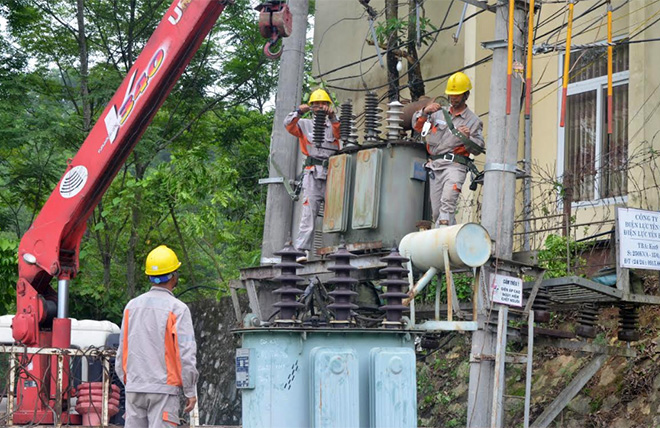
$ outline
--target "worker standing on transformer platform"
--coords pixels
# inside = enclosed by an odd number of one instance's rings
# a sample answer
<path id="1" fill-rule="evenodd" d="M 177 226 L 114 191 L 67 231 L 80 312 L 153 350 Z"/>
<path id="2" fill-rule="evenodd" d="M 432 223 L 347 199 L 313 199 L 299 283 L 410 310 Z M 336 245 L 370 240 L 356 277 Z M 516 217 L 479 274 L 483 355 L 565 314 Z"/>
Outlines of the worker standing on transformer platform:
<path id="1" fill-rule="evenodd" d="M 179 395 L 182 391 L 186 399 L 185 412 L 192 412 L 197 400 L 196 386 L 198 377 L 196 366 L 196 344 L 189 307 L 174 296 L 172 291 L 178 282 L 178 270 L 181 265 L 175 253 L 165 245 L 161 245 L 150 252 L 146 260 L 145 272 L 153 285 L 149 291 L 131 300 L 124 309 L 119 345 L 115 363 L 116 373 L 125 385 L 126 397 L 125 427 L 130 428 L 172 427 L 179 425 Z"/>
<path id="2" fill-rule="evenodd" d="M 468 170 L 476 171 L 470 155 L 477 155 L 484 152 L 484 141 L 482 133 L 483 123 L 466 105 L 472 86 L 470 80 L 463 72 L 456 72 L 448 80 L 445 92 L 449 97 L 450 107 L 447 112 L 437 103 L 431 103 L 413 114 L 414 129 L 425 137 L 429 160 L 425 166 L 429 170 L 430 196 L 433 222 L 437 226 L 455 224 L 455 213 L 458 199 L 467 174 Z"/>
<path id="3" fill-rule="evenodd" d="M 299 250 L 308 252 L 312 249 L 315 221 L 325 196 L 326 182 L 328 167 L 328 158 L 339 150 L 340 127 L 339 122 L 332 107 L 332 100 L 326 91 L 322 89 L 317 89 L 310 95 L 309 104 L 302 104 L 294 111 L 288 114 L 284 121 L 284 126 L 289 133 L 298 138 L 301 151 L 306 157 L 304 163 L 302 211 L 298 236 L 294 243 L 294 247 Z M 310 110 L 315 114 L 321 110 L 327 113 L 324 141 L 318 146 L 313 142 L 314 128 L 314 120 L 300 118 Z"/>

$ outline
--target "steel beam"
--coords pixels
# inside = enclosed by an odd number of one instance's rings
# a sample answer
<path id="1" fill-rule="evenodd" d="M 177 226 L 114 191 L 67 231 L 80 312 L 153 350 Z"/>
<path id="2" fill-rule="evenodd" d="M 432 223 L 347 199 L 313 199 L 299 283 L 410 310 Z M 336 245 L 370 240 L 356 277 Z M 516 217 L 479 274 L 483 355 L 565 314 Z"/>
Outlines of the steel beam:
<path id="1" fill-rule="evenodd" d="M 593 376 L 600 369 L 607 359 L 609 355 L 601 354 L 597 354 L 591 362 L 581 370 L 569 384 L 545 410 L 534 422 L 531 426 L 534 428 L 544 428 L 549 426 L 555 418 L 580 391 Z"/>

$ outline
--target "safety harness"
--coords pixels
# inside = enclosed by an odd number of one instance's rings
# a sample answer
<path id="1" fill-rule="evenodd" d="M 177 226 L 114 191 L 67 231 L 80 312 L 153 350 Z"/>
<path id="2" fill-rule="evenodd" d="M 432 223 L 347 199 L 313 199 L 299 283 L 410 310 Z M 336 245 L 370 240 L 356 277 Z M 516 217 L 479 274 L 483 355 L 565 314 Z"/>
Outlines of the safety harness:
<path id="1" fill-rule="evenodd" d="M 454 153 L 443 153 L 445 154 L 431 155 L 430 160 L 440 160 L 440 159 L 458 163 L 467 167 L 472 174 L 472 181 L 470 186 L 470 190 L 476 190 L 476 179 L 483 177 L 483 172 L 480 172 L 470 157 Z M 470 139 L 464 134 L 456 129 L 453 123 L 451 115 L 447 109 L 441 108 L 445 121 L 451 133 L 463 143 L 469 151 L 481 154 L 486 152 L 485 148 L 482 147 Z M 430 175 L 433 170 L 429 170 Z"/>
<path id="2" fill-rule="evenodd" d="M 303 166 L 304 168 L 312 166 L 320 166 L 327 167 L 328 165 L 328 159 L 320 159 L 314 158 L 310 156 L 307 156 L 304 162 Z"/>

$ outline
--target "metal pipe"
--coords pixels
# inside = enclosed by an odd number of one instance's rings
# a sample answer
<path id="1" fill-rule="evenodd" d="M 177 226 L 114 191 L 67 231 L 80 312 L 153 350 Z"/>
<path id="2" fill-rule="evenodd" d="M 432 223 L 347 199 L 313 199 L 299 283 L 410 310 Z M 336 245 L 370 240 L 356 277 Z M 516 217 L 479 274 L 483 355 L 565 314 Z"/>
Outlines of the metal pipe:
<path id="1" fill-rule="evenodd" d="M 376 51 L 381 68 L 384 68 L 384 65 L 378 42 L 373 19 L 369 18 L 369 24 Z"/>
<path id="2" fill-rule="evenodd" d="M 452 293 L 453 289 L 453 281 L 451 272 L 450 268 L 448 246 L 445 245 L 443 248 L 443 256 L 445 271 L 445 279 L 447 291 L 447 321 L 453 321 L 453 297 Z M 439 319 L 439 293 L 436 300 L 436 307 L 437 319 Z"/>
<path id="3" fill-rule="evenodd" d="M 468 3 L 465 3 L 464 6 L 458 25 L 456 32 L 453 36 L 454 44 L 458 44 L 457 43 L 459 39 L 462 28 L 466 14 L 468 6 Z"/>
<path id="4" fill-rule="evenodd" d="M 564 70 L 562 88 L 562 98 L 560 122 L 560 127 L 564 127 L 565 121 L 567 91 L 567 87 L 569 78 L 571 46 L 572 28 L 573 20 L 574 0 L 569 0 L 569 6 L 567 28 L 566 51 L 564 61 Z"/>
<path id="5" fill-rule="evenodd" d="M 528 317 L 528 334 L 527 353 L 526 370 L 525 393 L 524 422 L 524 428 L 529 428 L 530 407 L 531 399 L 532 370 L 533 356 L 534 334 L 534 311 L 530 309 Z"/>
<path id="6" fill-rule="evenodd" d="M 524 161 L 525 177 L 523 180 L 523 248 L 526 252 L 530 250 L 531 216 L 531 186 L 532 182 L 531 177 L 531 136 L 532 132 L 531 119 L 531 115 L 526 113 L 525 116 L 524 151 Z M 529 85 L 531 81 L 531 77 L 530 77 L 527 85 Z"/>
<path id="7" fill-rule="evenodd" d="M 57 308 L 57 318 L 68 318 L 69 308 L 69 287 L 70 279 L 59 279 L 58 282 L 58 288 L 57 293 L 58 297 Z"/>
<path id="8" fill-rule="evenodd" d="M 525 113 L 526 119 L 531 113 L 531 96 L 533 56 L 533 50 L 534 34 L 533 30 L 534 22 L 534 0 L 530 0 L 529 4 L 528 21 L 528 27 L 527 56 L 526 79 Z"/>
<path id="9" fill-rule="evenodd" d="M 492 243 L 489 235 L 485 228 L 476 223 L 467 223 L 411 233 L 402 238 L 399 244 L 400 252 L 410 259 L 414 267 L 425 271 L 432 267 L 440 270 L 445 268 L 445 263 L 443 255 L 443 247 L 447 246 L 449 254 L 449 262 L 452 267 L 474 267 L 481 266 L 488 261 L 491 255 Z"/>
<path id="10" fill-rule="evenodd" d="M 104 356 L 103 358 L 102 395 L 102 406 L 101 419 L 103 426 L 107 426 L 109 421 L 109 401 L 111 392 L 110 359 Z"/>
<path id="11" fill-rule="evenodd" d="M 416 284 L 411 285 L 409 294 L 411 298 L 404 300 L 404 304 L 408 304 L 412 302 L 419 292 L 420 293 L 428 285 L 438 272 L 436 268 L 430 267 L 423 275 Z M 412 266 L 411 262 L 408 262 L 409 266 L 409 273 L 410 283 L 412 284 Z"/>
<path id="12" fill-rule="evenodd" d="M 528 15 L 528 29 L 526 78 L 525 89 L 525 110 L 524 161 L 525 177 L 523 181 L 523 228 L 524 232 L 523 239 L 523 248 L 526 252 L 530 250 L 530 241 L 531 225 L 530 221 L 531 213 L 531 137 L 532 131 L 531 122 L 532 90 L 533 49 L 534 35 L 534 0 L 530 0 Z"/>
<path id="13" fill-rule="evenodd" d="M 512 79 L 513 51 L 514 42 L 513 39 L 514 20 L 515 0 L 509 0 L 508 32 L 508 40 L 507 77 L 506 100 L 506 115 L 510 115 L 511 111 L 511 101 Z"/>
<path id="14" fill-rule="evenodd" d="M 414 330 L 435 331 L 476 331 L 478 328 L 478 323 L 475 321 L 445 321 L 427 320 L 422 323 L 414 325 Z"/>
<path id="15" fill-rule="evenodd" d="M 421 28 L 420 11 L 420 7 L 419 0 L 415 0 L 416 22 L 416 43 L 418 48 L 420 48 L 422 44 L 421 43 Z"/>
<path id="16" fill-rule="evenodd" d="M 612 29 L 612 9 L 611 2 L 608 0 L 607 13 L 608 49 L 607 47 L 608 57 L 607 70 L 608 76 L 607 99 L 608 130 L 608 134 L 611 135 L 613 131 L 613 120 L 612 116 L 613 110 L 613 91 L 612 87 L 613 61 Z"/>

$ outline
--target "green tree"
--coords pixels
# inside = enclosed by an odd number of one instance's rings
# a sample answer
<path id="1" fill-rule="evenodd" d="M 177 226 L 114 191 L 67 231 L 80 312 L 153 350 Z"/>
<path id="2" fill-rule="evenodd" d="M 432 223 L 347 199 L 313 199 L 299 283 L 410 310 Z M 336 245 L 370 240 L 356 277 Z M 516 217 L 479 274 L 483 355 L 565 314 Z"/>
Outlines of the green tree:
<path id="1" fill-rule="evenodd" d="M 118 320 L 125 302 L 146 288 L 142 265 L 148 251 L 161 242 L 173 246 L 184 263 L 181 287 L 209 286 L 225 290 L 228 280 L 237 275 L 238 267 L 258 261 L 264 206 L 264 190 L 256 183 L 266 172 L 272 114 L 266 111 L 277 81 L 277 63 L 265 62 L 261 53 L 263 41 L 258 34 L 257 16 L 246 0 L 240 0 L 227 9 L 192 61 L 89 220 L 80 255 L 80 271 L 71 288 L 71 315 Z M 33 220 L 64 171 L 66 159 L 74 155 L 170 4 L 158 1 L 107 2 L 99 0 L 0 0 L 0 12 L 8 20 L 8 42 L 0 45 L 0 55 L 14 60 L 0 67 L 0 119 L 6 143 L 0 146 L 0 229 L 12 231 L 18 239 Z M 205 291 L 195 291 L 184 296 L 194 298 Z"/>

